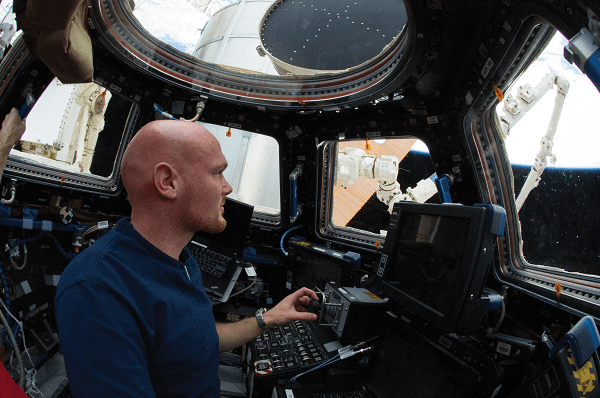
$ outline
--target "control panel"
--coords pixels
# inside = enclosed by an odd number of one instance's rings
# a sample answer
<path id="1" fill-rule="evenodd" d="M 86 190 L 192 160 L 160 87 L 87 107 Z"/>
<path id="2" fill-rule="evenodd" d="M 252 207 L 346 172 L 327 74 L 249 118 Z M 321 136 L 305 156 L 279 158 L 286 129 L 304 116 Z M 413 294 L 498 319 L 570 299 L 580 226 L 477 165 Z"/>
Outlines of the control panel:
<path id="1" fill-rule="evenodd" d="M 252 357 L 254 361 L 254 373 L 257 378 L 272 376 L 281 377 L 288 373 L 292 376 L 306 368 L 316 365 L 329 359 L 325 351 L 314 335 L 314 329 L 306 321 L 296 320 L 282 327 L 276 328 L 255 338 L 252 349 Z"/>

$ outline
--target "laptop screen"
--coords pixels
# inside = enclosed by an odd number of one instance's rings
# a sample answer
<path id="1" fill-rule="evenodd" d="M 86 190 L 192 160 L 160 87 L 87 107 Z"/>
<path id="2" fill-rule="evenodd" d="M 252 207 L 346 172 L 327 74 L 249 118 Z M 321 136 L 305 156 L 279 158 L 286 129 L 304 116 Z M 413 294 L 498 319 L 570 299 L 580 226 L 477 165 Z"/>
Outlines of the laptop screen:
<path id="1" fill-rule="evenodd" d="M 205 244 L 214 250 L 219 249 L 231 252 L 241 258 L 246 243 L 254 206 L 226 197 L 224 208 L 224 217 L 227 222 L 227 226 L 222 232 L 215 234 L 204 232 L 197 232 L 192 239 L 197 242 Z"/>

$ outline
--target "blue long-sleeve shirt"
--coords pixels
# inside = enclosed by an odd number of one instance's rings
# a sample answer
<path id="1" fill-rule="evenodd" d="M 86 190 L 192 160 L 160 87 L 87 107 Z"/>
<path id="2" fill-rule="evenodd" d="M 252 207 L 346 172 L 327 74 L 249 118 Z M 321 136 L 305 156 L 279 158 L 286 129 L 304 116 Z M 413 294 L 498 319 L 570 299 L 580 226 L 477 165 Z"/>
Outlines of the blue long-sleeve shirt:
<path id="1" fill-rule="evenodd" d="M 202 285 L 201 273 L 195 260 L 186 249 L 182 253 L 179 261 L 170 257 L 151 244 L 134 229 L 127 217 L 118 222 L 115 228 L 75 258 L 67 267 L 60 278 L 55 299 L 55 309 L 60 341 L 70 384 L 74 397 L 218 397 L 220 386 L 218 375 L 218 339 L 211 304 Z"/>

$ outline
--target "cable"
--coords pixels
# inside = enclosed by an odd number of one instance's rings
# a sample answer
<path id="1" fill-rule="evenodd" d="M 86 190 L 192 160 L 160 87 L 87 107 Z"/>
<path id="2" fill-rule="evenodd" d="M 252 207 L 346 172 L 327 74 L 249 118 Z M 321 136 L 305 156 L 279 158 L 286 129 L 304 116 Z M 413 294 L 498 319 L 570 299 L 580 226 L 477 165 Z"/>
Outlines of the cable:
<path id="1" fill-rule="evenodd" d="M 74 259 L 77 255 L 77 253 L 73 252 L 66 252 L 62 247 L 56 238 L 52 235 L 48 234 L 54 242 L 57 247 L 63 256 L 64 257 L 69 260 L 70 260 Z"/>
<path id="2" fill-rule="evenodd" d="M 7 309 L 10 310 L 10 296 L 7 282 L 2 269 L 1 267 L 2 263 L 0 261 L 0 281 L 1 287 L 4 292 L 4 299 L 6 306 Z"/>
<path id="3" fill-rule="evenodd" d="M 166 112 L 163 111 L 158 105 L 159 104 L 154 103 L 153 105 L 155 110 L 168 119 L 177 120 L 179 120 L 170 114 Z"/>
<path id="4" fill-rule="evenodd" d="M 16 355 L 20 374 L 19 385 L 31 398 L 43 397 L 43 393 L 37 388 L 37 373 L 36 366 L 31 356 L 27 347 L 23 325 L 7 308 L 5 304 L 0 301 L 0 303 L 8 315 L 20 326 L 23 343 L 23 348 L 32 366 L 32 368 L 26 371 L 23 362 L 20 350 L 13 333 L 1 311 L 0 310 L 0 315 L 3 320 L 4 326 L 8 328 L 9 335 L 11 338 Z"/>
<path id="5" fill-rule="evenodd" d="M 375 336 L 373 337 L 358 343 L 351 347 L 354 350 L 358 349 L 363 347 L 372 341 L 378 338 L 380 336 Z M 374 347 L 372 347 L 367 348 L 370 349 Z M 354 353 L 358 353 L 358 350 L 357 352 Z M 361 350 L 360 352 L 362 352 Z"/>
<path id="6" fill-rule="evenodd" d="M 283 242 L 288 233 L 296 229 L 299 229 L 300 227 L 301 226 L 297 226 L 290 229 L 283 234 L 281 239 L 280 242 L 280 247 L 285 256 L 288 256 L 288 254 L 285 250 L 283 246 Z"/>
<path id="7" fill-rule="evenodd" d="M 377 338 L 377 336 L 369 339 L 358 343 L 352 346 L 349 346 L 339 349 L 337 355 L 322 363 L 314 367 L 291 378 L 290 381 L 296 381 L 298 377 L 331 364 L 342 359 L 345 359 L 357 354 L 373 349 L 374 347 L 372 346 L 355 351 L 356 349 L 364 346 L 368 343 Z"/>
<path id="8" fill-rule="evenodd" d="M 337 355 L 326 361 L 321 364 L 314 367 L 291 378 L 290 381 L 296 381 L 298 377 L 299 377 L 313 371 L 321 368 L 337 361 L 341 359 L 339 354 L 337 354 Z"/>
<path id="9" fill-rule="evenodd" d="M 488 333 L 488 335 L 492 335 L 496 333 L 498 331 L 502 324 L 505 317 L 506 312 L 504 296 L 503 298 L 498 292 L 493 289 L 489 288 L 485 288 L 487 290 L 502 297 L 501 304 L 501 313 L 500 317 L 498 321 L 494 327 L 491 332 Z"/>
<path id="10" fill-rule="evenodd" d="M 11 249 L 17 247 L 21 245 L 23 246 L 23 261 L 21 265 L 17 265 L 13 257 L 12 252 L 9 256 L 11 267 L 16 270 L 22 270 L 26 267 L 27 263 L 27 248 L 26 244 L 30 242 L 34 242 L 36 240 L 40 238 L 40 236 L 30 238 L 17 240 L 13 239 L 11 243 L 7 243 L 7 249 L 13 250 Z"/>
<path id="11" fill-rule="evenodd" d="M 88 235 L 98 230 L 98 225 L 96 224 L 85 230 L 85 231 L 82 236 L 82 242 L 86 243 L 86 239 L 87 235 Z"/>
<path id="12" fill-rule="evenodd" d="M 32 369 L 28 370 L 26 375 L 27 381 L 27 387 L 24 392 L 31 398 L 42 398 L 45 396 L 42 392 L 37 386 L 37 371 L 34 366 Z"/>
<path id="13" fill-rule="evenodd" d="M 87 239 L 89 235 L 97 231 L 100 231 L 105 229 L 109 230 L 112 228 L 108 222 L 108 220 L 104 225 L 100 226 L 100 223 L 95 224 L 86 229 L 83 233 L 81 237 L 82 244 L 88 244 L 88 239 Z"/>
<path id="14" fill-rule="evenodd" d="M 246 291 L 252 287 L 256 283 L 257 279 L 257 275 L 255 275 L 253 280 L 251 284 L 245 288 L 239 291 L 229 295 L 229 298 L 233 297 L 242 293 Z"/>
<path id="15" fill-rule="evenodd" d="M 31 369 L 26 370 L 26 383 L 24 388 L 23 386 L 24 391 L 32 398 L 36 398 L 44 396 L 37 386 L 37 370 L 36 365 L 33 361 L 27 347 L 25 339 L 24 330 L 22 330 L 22 334 L 24 350 L 28 357 L 32 366 Z"/>
<path id="16" fill-rule="evenodd" d="M 67 260 L 71 260 L 76 257 L 77 253 L 73 252 L 66 252 L 58 240 L 58 239 L 46 231 L 44 231 L 38 235 L 34 237 L 17 240 L 14 240 L 10 245 L 15 246 L 23 245 L 24 249 L 24 258 L 23 265 L 18 268 L 13 264 L 14 269 L 22 270 L 26 266 L 27 256 L 26 244 L 34 242 L 38 240 L 44 236 L 49 236 L 53 241 L 60 252 Z M 11 263 L 13 263 L 12 256 L 11 258 Z"/>
<path id="17" fill-rule="evenodd" d="M 12 182 L 11 180 L 9 190 L 11 194 L 11 197 L 8 199 L 1 199 L 0 202 L 3 205 L 8 205 L 13 203 L 15 199 L 16 195 L 16 188 L 13 180 Z"/>
<path id="18" fill-rule="evenodd" d="M 8 324 L 7 320 L 3 313 L 0 310 L 0 320 L 6 329 L 10 339 L 13 345 L 13 348 L 16 354 L 19 373 L 20 376 L 18 386 L 23 389 L 26 379 L 25 370 L 20 350 L 17 343 L 14 335 Z M 8 310 L 6 310 L 6 307 L 1 300 L 0 303 L 11 317 L 16 320 Z"/>
<path id="19" fill-rule="evenodd" d="M 196 105 L 196 112 L 195 116 L 191 119 L 184 119 L 182 116 L 181 120 L 192 122 L 196 122 L 200 117 L 204 110 L 208 97 L 203 95 L 198 98 L 198 101 Z"/>
<path id="20" fill-rule="evenodd" d="M 2 268 L 0 267 L 0 278 L 1 285 L 4 292 L 4 299 L 5 305 L 8 310 L 10 310 L 10 296 L 9 291 L 8 284 L 4 275 Z M 5 329 L 2 333 L 2 341 L 4 342 L 6 338 L 7 332 Z M 2 265 L 0 261 L 0 266 Z"/>

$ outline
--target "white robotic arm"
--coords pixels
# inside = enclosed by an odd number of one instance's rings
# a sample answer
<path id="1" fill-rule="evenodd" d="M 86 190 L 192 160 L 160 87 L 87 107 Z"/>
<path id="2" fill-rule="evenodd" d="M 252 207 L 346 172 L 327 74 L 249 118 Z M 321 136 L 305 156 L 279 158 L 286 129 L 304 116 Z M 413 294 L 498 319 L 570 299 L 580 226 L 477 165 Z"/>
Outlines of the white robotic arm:
<path id="1" fill-rule="evenodd" d="M 0 24 L 0 60 L 4 55 L 5 51 L 16 32 L 16 18 L 14 13 L 10 10 L 6 15 L 3 20 Z"/>
<path id="2" fill-rule="evenodd" d="M 504 139 L 510 134 L 510 130 L 523 116 L 529 112 L 552 87 L 556 79 L 556 75 L 552 73 L 547 73 L 534 88 L 529 84 L 525 84 L 518 88 L 517 98 L 513 98 L 511 93 L 506 97 L 502 109 L 503 112 L 499 115 L 501 131 Z"/>
<path id="3" fill-rule="evenodd" d="M 517 213 L 519 211 L 529 194 L 539 183 L 548 160 L 552 163 L 556 163 L 556 156 L 552 153 L 553 145 L 553 140 L 565 99 L 569 89 L 569 83 L 565 78 L 551 73 L 545 75 L 536 87 L 532 88 L 529 84 L 519 87 L 519 92 L 516 100 L 509 95 L 506 99 L 503 108 L 504 113 L 500 117 L 500 125 L 504 140 L 509 134 L 509 129 L 520 120 L 549 90 L 554 84 L 557 87 L 556 96 L 553 110 L 547 130 L 540 143 L 540 148 L 526 180 L 516 200 Z"/>
<path id="4" fill-rule="evenodd" d="M 540 143 L 541 147 L 536 156 L 535 161 L 521 190 L 516 201 L 517 212 L 519 211 L 528 195 L 539 183 L 543 172 L 547 164 L 547 158 L 552 164 L 556 163 L 556 155 L 552 153 L 553 144 L 553 140 L 566 95 L 569 88 L 569 83 L 564 77 L 556 77 L 555 83 L 557 87 L 557 94 L 555 99 L 555 103 L 553 111 L 547 131 Z"/>
<path id="5" fill-rule="evenodd" d="M 399 162 L 397 157 L 384 155 L 379 158 L 373 155 L 367 155 L 365 151 L 357 148 L 346 147 L 338 154 L 336 174 L 336 180 L 341 182 L 342 187 L 346 188 L 351 185 L 357 182 L 359 175 L 372 179 L 378 178 L 379 182 L 376 193 L 378 199 L 388 206 L 388 211 L 391 213 L 394 203 L 401 201 L 413 201 L 422 203 L 426 201 L 437 192 L 435 182 L 428 178 L 419 182 L 415 188 L 407 188 L 405 194 L 401 191 L 399 183 L 397 182 L 398 166 Z"/>

